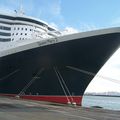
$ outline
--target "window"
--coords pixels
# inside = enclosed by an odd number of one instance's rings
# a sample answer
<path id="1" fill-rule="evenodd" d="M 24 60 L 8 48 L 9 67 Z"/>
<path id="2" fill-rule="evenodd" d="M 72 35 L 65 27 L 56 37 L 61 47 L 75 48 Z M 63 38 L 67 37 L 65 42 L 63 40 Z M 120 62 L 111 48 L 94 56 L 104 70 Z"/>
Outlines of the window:
<path id="1" fill-rule="evenodd" d="M 21 34 L 22 36 L 22 33 Z"/>
<path id="2" fill-rule="evenodd" d="M 20 29 L 23 30 L 23 28 Z"/>
<path id="3" fill-rule="evenodd" d="M 16 30 L 16 28 L 13 29 Z"/>
<path id="4" fill-rule="evenodd" d="M 24 34 L 27 35 L 27 33 Z"/>
<path id="5" fill-rule="evenodd" d="M 29 30 L 32 31 L 32 29 Z"/>
<path id="6" fill-rule="evenodd" d="M 15 34 L 18 35 L 18 33 Z"/>
<path id="7" fill-rule="evenodd" d="M 9 38 L 8 39 L 0 38 L 0 42 L 7 42 L 12 40 Z"/>
<path id="8" fill-rule="evenodd" d="M 0 32 L 0 35 L 5 36 L 11 36 L 11 33 L 8 33 Z"/>
<path id="9" fill-rule="evenodd" d="M 18 30 L 20 29 L 19 27 Z"/>
<path id="10" fill-rule="evenodd" d="M 27 28 L 24 29 L 27 31 Z"/>
<path id="11" fill-rule="evenodd" d="M 11 28 L 10 27 L 0 26 L 0 29 L 5 30 L 11 30 Z"/>
<path id="12" fill-rule="evenodd" d="M 11 34 L 14 35 L 14 34 L 15 33 Z"/>

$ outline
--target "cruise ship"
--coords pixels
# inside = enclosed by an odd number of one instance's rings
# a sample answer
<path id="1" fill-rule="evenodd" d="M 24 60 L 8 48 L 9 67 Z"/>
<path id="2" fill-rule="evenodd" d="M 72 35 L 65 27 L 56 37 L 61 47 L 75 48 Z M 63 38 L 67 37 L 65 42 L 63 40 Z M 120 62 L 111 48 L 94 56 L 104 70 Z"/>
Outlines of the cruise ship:
<path id="1" fill-rule="evenodd" d="M 35 18 L 26 16 L 26 15 L 17 12 L 11 15 L 9 14 L 0 14 L 0 95 L 17 97 L 19 98 L 30 99 L 35 100 L 46 101 L 69 104 L 74 104 L 81 105 L 82 98 L 85 90 L 91 81 L 96 75 L 101 68 L 111 56 L 120 46 L 120 27 L 115 28 L 111 28 L 91 31 L 64 35 L 58 30 L 51 26 L 45 22 Z"/>

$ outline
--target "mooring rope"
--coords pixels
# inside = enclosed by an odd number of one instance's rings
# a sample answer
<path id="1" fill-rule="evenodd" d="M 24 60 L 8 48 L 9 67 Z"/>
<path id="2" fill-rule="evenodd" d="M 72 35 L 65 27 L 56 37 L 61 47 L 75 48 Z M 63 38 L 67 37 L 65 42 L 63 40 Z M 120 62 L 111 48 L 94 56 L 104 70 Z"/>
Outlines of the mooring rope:
<path id="1" fill-rule="evenodd" d="M 54 67 L 54 70 L 58 79 L 61 86 L 65 95 L 67 99 L 67 102 L 70 103 L 71 103 L 68 97 L 64 87 L 62 83 L 59 75 L 57 71 L 57 69 L 58 68 Z"/>
<path id="2" fill-rule="evenodd" d="M 32 78 L 26 86 L 25 84 L 25 86 L 20 92 L 17 96 L 19 96 L 23 95 L 25 91 L 29 88 L 38 77 L 44 70 L 44 68 L 43 68 L 39 71 L 38 72 L 33 78 L 33 80 Z"/>

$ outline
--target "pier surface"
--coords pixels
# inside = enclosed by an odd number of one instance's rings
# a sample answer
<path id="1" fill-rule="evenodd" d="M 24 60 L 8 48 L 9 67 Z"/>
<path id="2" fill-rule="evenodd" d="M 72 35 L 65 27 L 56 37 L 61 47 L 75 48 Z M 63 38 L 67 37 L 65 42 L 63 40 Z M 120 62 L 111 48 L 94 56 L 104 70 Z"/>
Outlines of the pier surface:
<path id="1" fill-rule="evenodd" d="M 36 101 L 24 100 L 12 98 L 4 97 L 0 97 L 0 120 L 120 120 L 120 111 L 105 110 L 100 108 L 85 108 L 78 106 L 72 106 L 57 104 L 52 103 L 48 102 L 40 102 Z"/>

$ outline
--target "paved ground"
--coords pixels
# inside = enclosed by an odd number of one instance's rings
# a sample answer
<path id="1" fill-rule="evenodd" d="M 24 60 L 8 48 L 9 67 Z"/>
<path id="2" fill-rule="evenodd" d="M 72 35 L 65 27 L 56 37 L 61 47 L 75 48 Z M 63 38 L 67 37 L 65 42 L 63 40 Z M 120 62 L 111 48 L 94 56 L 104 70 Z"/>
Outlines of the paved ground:
<path id="1" fill-rule="evenodd" d="M 24 100 L 10 98 L 4 97 L 0 97 L 0 120 L 120 120 L 120 111 L 114 111 L 99 109 L 94 108 L 90 108 L 74 107 L 65 105 L 55 104 L 47 102 L 40 102 Z"/>

